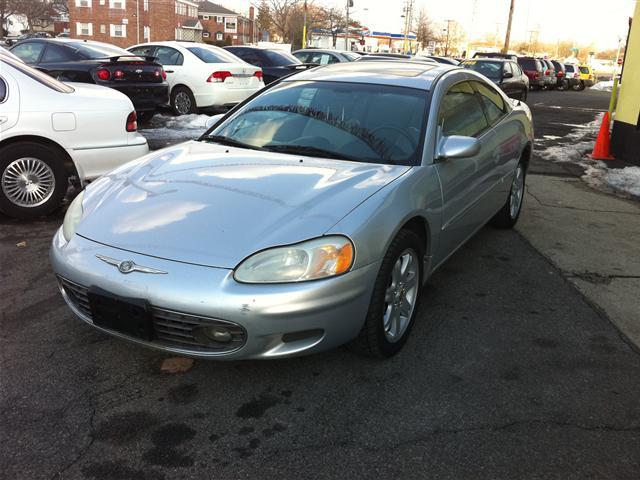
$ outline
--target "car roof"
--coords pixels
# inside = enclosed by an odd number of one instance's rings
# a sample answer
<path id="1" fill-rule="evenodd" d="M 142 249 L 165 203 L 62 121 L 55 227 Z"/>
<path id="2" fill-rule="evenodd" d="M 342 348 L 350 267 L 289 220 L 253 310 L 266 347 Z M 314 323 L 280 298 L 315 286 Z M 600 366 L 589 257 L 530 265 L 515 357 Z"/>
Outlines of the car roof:
<path id="1" fill-rule="evenodd" d="M 391 60 L 386 62 L 358 62 L 336 63 L 304 71 L 288 78 L 283 81 L 297 81 L 308 80 L 380 84 L 415 88 L 429 91 L 437 78 L 452 70 L 463 70 L 459 67 L 451 65 L 434 63 L 430 64 L 399 60 Z"/>
<path id="2" fill-rule="evenodd" d="M 477 58 L 465 59 L 461 61 L 463 62 L 467 61 L 480 62 L 499 62 L 503 63 L 508 62 L 515 62 L 515 60 L 511 59 L 502 58 L 480 57 Z"/>

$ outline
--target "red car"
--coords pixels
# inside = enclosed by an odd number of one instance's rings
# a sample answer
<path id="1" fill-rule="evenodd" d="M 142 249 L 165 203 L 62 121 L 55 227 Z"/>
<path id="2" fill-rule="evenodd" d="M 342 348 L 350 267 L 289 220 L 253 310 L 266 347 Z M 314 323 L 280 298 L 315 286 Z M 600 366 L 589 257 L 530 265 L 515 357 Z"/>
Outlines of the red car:
<path id="1" fill-rule="evenodd" d="M 530 89 L 540 89 L 544 87 L 544 69 L 542 63 L 538 59 L 531 57 L 519 57 L 517 61 L 521 68 L 529 79 Z"/>

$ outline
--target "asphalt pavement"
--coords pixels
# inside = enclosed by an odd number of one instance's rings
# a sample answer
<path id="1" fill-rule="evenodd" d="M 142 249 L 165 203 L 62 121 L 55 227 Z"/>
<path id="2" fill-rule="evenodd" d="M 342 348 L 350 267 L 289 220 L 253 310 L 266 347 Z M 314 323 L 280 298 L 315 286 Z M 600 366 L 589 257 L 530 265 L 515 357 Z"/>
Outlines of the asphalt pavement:
<path id="1" fill-rule="evenodd" d="M 47 219 L 26 223 L 0 217 L 0 361 L 0 470 L 4 478 L 168 479 L 315 478 L 549 478 L 570 479 L 597 478 L 636 479 L 640 474 L 640 356 L 614 327 L 604 311 L 594 307 L 564 276 L 518 232 L 485 228 L 436 273 L 421 296 L 415 327 L 402 353 L 388 361 L 372 361 L 340 349 L 313 356 L 279 361 L 221 362 L 197 361 L 187 373 L 163 374 L 159 369 L 166 355 L 146 350 L 96 332 L 72 316 L 59 294 L 47 258 L 50 239 L 63 218 L 62 211 Z M 530 95 L 537 135 L 563 136 L 568 125 L 589 122 L 605 100 L 596 92 L 535 92 Z M 554 171 L 558 166 L 536 156 L 532 169 L 546 175 L 574 175 L 570 170 Z"/>

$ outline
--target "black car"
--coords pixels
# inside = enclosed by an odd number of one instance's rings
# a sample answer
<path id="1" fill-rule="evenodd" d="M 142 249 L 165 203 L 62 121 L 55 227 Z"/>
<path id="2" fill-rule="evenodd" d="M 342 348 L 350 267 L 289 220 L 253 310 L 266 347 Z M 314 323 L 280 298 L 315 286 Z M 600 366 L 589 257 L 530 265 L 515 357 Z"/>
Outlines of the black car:
<path id="1" fill-rule="evenodd" d="M 527 76 L 515 61 L 492 58 L 476 58 L 461 62 L 460 67 L 471 69 L 486 76 L 504 91 L 507 96 L 523 101 L 526 100 L 529 87 L 529 80 Z"/>
<path id="2" fill-rule="evenodd" d="M 567 90 L 569 87 L 569 81 L 566 74 L 566 69 L 563 63 L 561 63 L 555 60 L 550 60 L 555 69 L 557 81 L 556 82 L 556 90 Z"/>
<path id="3" fill-rule="evenodd" d="M 20 35 L 14 38 L 7 38 L 5 41 L 6 45 L 11 46 L 28 39 L 43 38 L 52 38 L 51 34 L 47 32 L 35 32 L 33 33 L 28 33 Z"/>
<path id="4" fill-rule="evenodd" d="M 282 50 L 257 47 L 243 46 L 228 46 L 224 48 L 249 64 L 262 68 L 264 84 L 268 84 L 282 77 L 319 65 L 315 63 L 303 63 L 297 58 L 291 54 Z"/>
<path id="5" fill-rule="evenodd" d="M 30 39 L 19 43 L 9 50 L 26 63 L 58 79 L 64 81 L 90 83 L 113 88 L 127 95 L 143 118 L 151 116 L 159 106 L 169 103 L 169 91 L 165 73 L 162 66 L 151 57 L 138 57 L 125 50 L 115 46 L 94 41 L 63 39 Z"/>
<path id="6" fill-rule="evenodd" d="M 325 49 L 320 49 L 309 48 L 297 50 L 291 54 L 304 63 L 310 63 L 322 65 L 336 63 L 352 62 L 353 61 L 360 57 L 360 56 L 351 52 Z"/>

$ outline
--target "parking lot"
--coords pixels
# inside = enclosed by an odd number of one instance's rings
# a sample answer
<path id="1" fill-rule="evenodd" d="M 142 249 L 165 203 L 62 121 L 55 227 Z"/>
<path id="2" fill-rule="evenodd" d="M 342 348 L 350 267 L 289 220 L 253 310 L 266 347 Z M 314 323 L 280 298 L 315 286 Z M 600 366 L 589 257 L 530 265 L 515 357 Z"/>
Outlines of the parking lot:
<path id="1" fill-rule="evenodd" d="M 637 478 L 640 464 L 640 355 L 610 322 L 606 312 L 590 303 L 521 233 L 485 228 L 433 276 L 420 300 L 416 325 L 402 353 L 386 361 L 368 360 L 342 349 L 312 356 L 279 361 L 226 363 L 198 361 L 186 373 L 166 374 L 159 369 L 167 356 L 103 335 L 74 318 L 62 300 L 48 262 L 48 250 L 53 233 L 63 220 L 62 210 L 47 219 L 23 223 L 0 216 L 0 238 L 2 318 L 1 371 L 2 436 L 0 468 L 5 478 L 161 479 L 166 478 L 374 478 Z M 559 143 L 577 125 L 588 123 L 607 106 L 607 93 L 587 92 L 531 92 L 528 102 L 533 109 L 537 141 L 532 173 L 565 178 L 583 174 L 573 163 L 552 162 L 539 153 Z M 192 134 L 171 135 L 181 127 L 169 116 L 156 118 L 147 134 L 153 149 Z"/>

